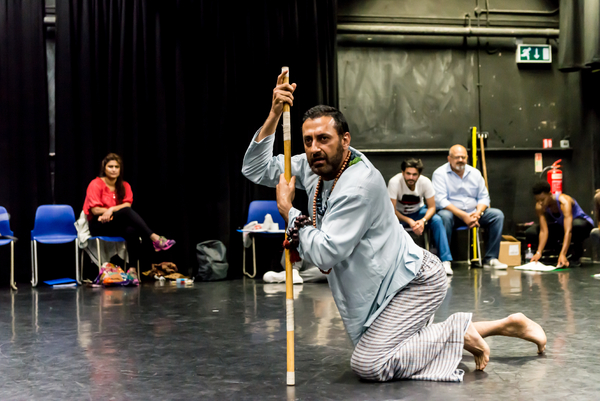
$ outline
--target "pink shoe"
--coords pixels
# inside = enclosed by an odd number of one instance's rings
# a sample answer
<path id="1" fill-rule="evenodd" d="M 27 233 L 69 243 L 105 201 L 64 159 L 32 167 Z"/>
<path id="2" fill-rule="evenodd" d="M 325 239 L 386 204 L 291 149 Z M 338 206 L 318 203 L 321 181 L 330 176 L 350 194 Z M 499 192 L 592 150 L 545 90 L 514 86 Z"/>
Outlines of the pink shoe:
<path id="1" fill-rule="evenodd" d="M 131 277 L 132 281 L 132 284 L 137 286 L 138 284 L 139 286 L 139 280 L 137 276 L 137 272 L 135 268 L 134 269 L 133 267 L 128 269 L 127 274 Z"/>
<path id="2" fill-rule="evenodd" d="M 173 240 L 166 239 L 165 237 L 161 236 L 157 241 L 153 241 L 153 245 L 156 252 L 167 250 L 177 243 Z"/>

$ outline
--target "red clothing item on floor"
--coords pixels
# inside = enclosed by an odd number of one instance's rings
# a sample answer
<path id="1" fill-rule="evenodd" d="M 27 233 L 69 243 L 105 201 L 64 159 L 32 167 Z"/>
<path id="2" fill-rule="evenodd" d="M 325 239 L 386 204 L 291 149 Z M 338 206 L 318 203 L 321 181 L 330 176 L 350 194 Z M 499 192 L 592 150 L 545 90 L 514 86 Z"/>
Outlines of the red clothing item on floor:
<path id="1" fill-rule="evenodd" d="M 124 181 L 123 183 L 125 190 L 125 196 L 122 202 L 117 203 L 116 193 L 110 190 L 104 181 L 100 177 L 96 177 L 88 186 L 84 203 L 83 210 L 86 215 L 88 215 L 88 221 L 93 215 L 90 210 L 94 207 L 110 208 L 126 202 L 132 204 L 133 200 L 133 194 L 130 185 Z"/>

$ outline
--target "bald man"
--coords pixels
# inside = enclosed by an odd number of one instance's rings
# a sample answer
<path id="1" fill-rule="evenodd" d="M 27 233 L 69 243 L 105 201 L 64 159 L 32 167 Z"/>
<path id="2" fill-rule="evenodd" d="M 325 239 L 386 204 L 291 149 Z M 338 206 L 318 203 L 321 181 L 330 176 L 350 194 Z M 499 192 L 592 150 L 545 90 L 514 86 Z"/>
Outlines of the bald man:
<path id="1" fill-rule="evenodd" d="M 481 173 L 475 168 L 468 165 L 468 154 L 466 148 L 460 145 L 453 145 L 449 151 L 448 162 L 437 169 L 431 177 L 435 192 L 435 198 L 438 215 L 442 218 L 449 243 L 454 229 L 463 226 L 470 228 L 482 226 L 489 232 L 489 241 L 483 261 L 484 267 L 500 269 L 506 269 L 507 265 L 502 263 L 498 260 L 499 250 L 504 219 L 503 213 L 498 209 L 490 208 L 490 200 L 488 191 Z"/>

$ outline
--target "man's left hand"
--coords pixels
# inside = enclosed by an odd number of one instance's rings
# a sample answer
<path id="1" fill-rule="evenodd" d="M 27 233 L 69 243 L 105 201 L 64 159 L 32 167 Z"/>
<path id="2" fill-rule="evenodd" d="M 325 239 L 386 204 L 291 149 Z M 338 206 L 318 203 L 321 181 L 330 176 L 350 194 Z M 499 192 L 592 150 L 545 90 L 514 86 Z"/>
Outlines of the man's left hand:
<path id="1" fill-rule="evenodd" d="M 468 228 L 470 229 L 477 226 L 478 228 L 479 226 L 479 220 L 481 216 L 481 213 L 476 210 L 468 215 L 474 220 L 468 225 Z"/>
<path id="2" fill-rule="evenodd" d="M 276 195 L 278 208 L 280 213 L 287 223 L 289 211 L 292 207 L 292 203 L 294 199 L 295 195 L 295 176 L 292 176 L 290 182 L 288 183 L 285 178 L 284 174 L 281 174 L 279 183 L 276 187 Z"/>
<path id="3" fill-rule="evenodd" d="M 425 225 L 422 219 L 416 221 L 414 226 L 411 227 L 413 231 L 416 235 L 421 236 L 423 233 Z"/>

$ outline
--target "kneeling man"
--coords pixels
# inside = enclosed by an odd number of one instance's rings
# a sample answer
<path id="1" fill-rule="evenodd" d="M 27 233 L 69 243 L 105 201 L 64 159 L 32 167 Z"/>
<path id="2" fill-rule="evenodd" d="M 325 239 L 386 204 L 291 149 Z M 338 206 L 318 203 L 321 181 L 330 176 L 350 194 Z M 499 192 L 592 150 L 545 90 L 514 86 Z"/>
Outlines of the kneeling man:
<path id="1" fill-rule="evenodd" d="M 292 179 L 288 184 L 284 177 L 284 156 L 273 156 L 274 134 L 285 103 L 293 104 L 295 85 L 284 83 L 282 73 L 273 92 L 271 111 L 263 126 L 256 132 L 244 157 L 242 173 L 253 182 L 277 188 L 277 201 L 280 212 L 288 222 L 288 237 L 303 259 L 315 265 L 327 274 L 329 285 L 345 327 L 355 347 L 351 362 L 352 369 L 362 378 L 379 381 L 406 379 L 449 381 L 462 381 L 464 372 L 457 368 L 462 358 L 463 347 L 474 355 L 477 369 L 484 369 L 489 360 L 490 349 L 483 337 L 494 335 L 503 335 L 521 338 L 535 343 L 539 352 L 544 352 L 546 337 L 541 326 L 519 313 L 501 320 L 490 322 L 471 322 L 472 313 L 455 313 L 444 322 L 428 324 L 444 299 L 447 288 L 447 277 L 439 259 L 416 245 L 398 222 L 389 199 L 385 182 L 381 174 L 364 155 L 351 147 L 348 125 L 342 113 L 330 106 L 316 106 L 306 112 L 303 119 L 302 132 L 305 153 L 292 157 Z M 296 188 L 305 189 L 309 197 L 310 216 L 302 216 L 292 205 Z"/>
<path id="2" fill-rule="evenodd" d="M 422 160 L 410 159 L 402 162 L 401 167 L 402 172 L 391 178 L 388 183 L 388 193 L 395 210 L 395 214 L 404 227 L 410 227 L 415 235 L 422 235 L 426 225 L 430 223 L 434 243 L 439 251 L 439 255 L 447 275 L 453 275 L 451 265 L 452 257 L 450 251 L 443 222 L 439 216 L 435 214 L 436 209 L 433 186 L 430 179 L 421 175 L 423 168 Z"/>

